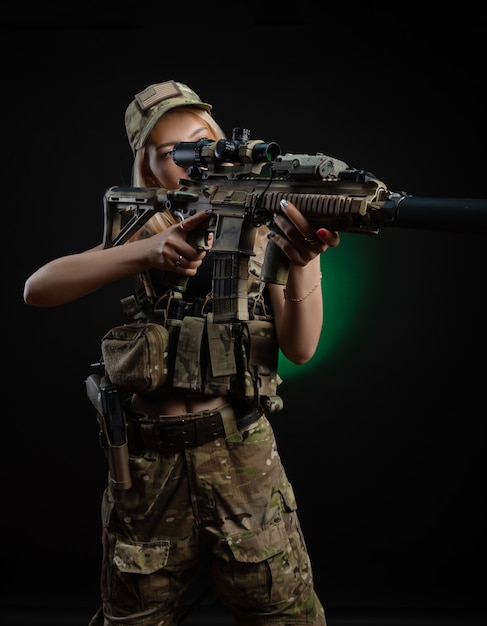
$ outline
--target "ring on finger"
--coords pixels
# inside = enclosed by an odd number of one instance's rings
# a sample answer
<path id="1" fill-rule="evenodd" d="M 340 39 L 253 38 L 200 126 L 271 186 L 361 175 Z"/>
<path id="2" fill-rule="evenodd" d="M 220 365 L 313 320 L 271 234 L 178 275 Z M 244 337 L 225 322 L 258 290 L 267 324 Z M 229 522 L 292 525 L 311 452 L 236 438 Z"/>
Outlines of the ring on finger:
<path id="1" fill-rule="evenodd" d="M 181 260 L 184 258 L 183 255 L 179 255 L 178 259 L 174 262 L 175 266 L 180 266 L 181 264 Z"/>

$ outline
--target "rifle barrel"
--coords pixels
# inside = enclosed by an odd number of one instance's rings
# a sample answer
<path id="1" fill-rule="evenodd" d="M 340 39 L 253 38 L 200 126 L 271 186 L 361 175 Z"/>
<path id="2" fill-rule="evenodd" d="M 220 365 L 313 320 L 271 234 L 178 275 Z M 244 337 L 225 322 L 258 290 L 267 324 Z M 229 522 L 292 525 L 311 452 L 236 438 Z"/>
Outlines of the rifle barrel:
<path id="1" fill-rule="evenodd" d="M 404 228 L 446 231 L 465 233 L 487 234 L 487 199 L 470 199 L 400 196 L 394 194 L 382 205 L 382 218 L 385 226 L 392 226 Z"/>

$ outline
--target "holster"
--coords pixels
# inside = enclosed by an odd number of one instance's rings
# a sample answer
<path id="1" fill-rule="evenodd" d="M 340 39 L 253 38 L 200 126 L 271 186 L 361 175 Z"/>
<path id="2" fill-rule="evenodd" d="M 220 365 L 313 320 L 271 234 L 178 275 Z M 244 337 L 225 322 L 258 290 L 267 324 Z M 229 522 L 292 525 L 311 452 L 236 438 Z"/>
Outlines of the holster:
<path id="1" fill-rule="evenodd" d="M 103 414 L 97 412 L 97 419 L 100 426 L 100 444 L 105 452 L 109 469 L 109 475 L 110 481 L 115 488 L 121 490 L 131 489 L 132 485 L 132 481 L 130 472 L 128 442 L 126 437 L 125 443 L 118 445 L 112 445 L 108 437 L 106 422 Z"/>
<path id="2" fill-rule="evenodd" d="M 109 470 L 110 480 L 115 488 L 123 490 L 128 489 L 132 486 L 130 471 L 126 421 L 122 408 L 118 390 L 107 377 L 100 378 L 100 375 L 92 374 L 85 381 L 87 394 L 97 411 L 97 420 L 100 426 L 100 444 L 106 454 Z"/>

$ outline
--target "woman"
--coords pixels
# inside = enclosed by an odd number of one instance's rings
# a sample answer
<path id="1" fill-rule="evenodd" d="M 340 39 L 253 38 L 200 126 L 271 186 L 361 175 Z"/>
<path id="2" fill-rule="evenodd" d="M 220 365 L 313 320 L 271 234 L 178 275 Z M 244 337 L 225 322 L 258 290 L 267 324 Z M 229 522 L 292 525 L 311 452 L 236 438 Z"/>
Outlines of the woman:
<path id="1" fill-rule="evenodd" d="M 197 574 L 202 549 L 207 550 L 215 594 L 229 607 L 237 626 L 280 624 L 326 625 L 324 610 L 314 590 L 310 562 L 297 517 L 295 497 L 280 461 L 273 432 L 260 398 L 249 398 L 242 388 L 237 366 L 228 376 L 216 376 L 219 385 L 203 384 L 196 389 L 176 385 L 174 370 L 161 387 L 150 393 L 132 393 L 123 408 L 128 424 L 131 488 L 119 491 L 110 481 L 102 501 L 103 553 L 101 584 L 102 604 L 90 625 L 157 625 L 176 624 L 182 596 Z M 98 247 L 51 261 L 32 274 L 25 283 L 24 298 L 29 305 L 45 307 L 66 304 L 119 279 L 133 276 L 149 287 L 147 298 L 164 295 L 157 281 L 170 273 L 186 281 L 184 301 L 202 299 L 201 318 L 210 323 L 212 264 L 214 237 L 209 234 L 206 249 L 196 249 L 187 238 L 192 230 L 204 227 L 212 216 L 202 211 L 180 222 L 169 210 L 154 215 L 138 233 L 122 246 Z M 339 234 L 321 229 L 317 233 L 296 207 L 284 201 L 275 218 L 275 232 L 263 227 L 255 240 L 256 257 L 250 256 L 249 294 L 257 282 L 264 246 L 269 236 L 290 260 L 286 286 L 260 282 L 258 290 L 264 304 L 264 321 L 275 330 L 276 345 L 269 344 L 274 357 L 278 347 L 291 362 L 305 364 L 315 353 L 322 328 L 323 310 L 321 289 L 320 253 L 339 244 Z M 134 154 L 133 186 L 178 190 L 187 172 L 172 159 L 172 150 L 179 142 L 216 141 L 225 136 L 211 114 L 211 107 L 185 84 L 170 81 L 147 87 L 128 106 L 125 118 L 127 135 Z M 180 424 L 198 429 L 209 420 L 220 425 L 202 440 L 180 442 L 172 449 L 163 444 L 169 427 L 179 434 Z M 160 442 L 153 437 L 154 431 L 165 433 Z M 195 320 L 192 314 L 177 323 Z M 202 339 L 201 354 L 209 349 Z"/>

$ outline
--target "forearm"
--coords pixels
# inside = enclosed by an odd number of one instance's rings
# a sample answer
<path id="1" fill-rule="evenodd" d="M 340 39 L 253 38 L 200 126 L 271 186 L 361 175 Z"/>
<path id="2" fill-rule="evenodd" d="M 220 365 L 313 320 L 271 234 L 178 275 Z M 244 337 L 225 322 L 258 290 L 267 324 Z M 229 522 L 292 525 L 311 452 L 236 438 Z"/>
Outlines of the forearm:
<path id="1" fill-rule="evenodd" d="M 175 224 L 154 235 L 104 249 L 100 246 L 79 254 L 70 255 L 51 261 L 38 270 L 27 279 L 24 289 L 24 299 L 27 304 L 46 307 L 65 304 L 90 293 L 112 282 L 138 274 L 150 268 L 154 268 L 164 271 L 173 271 L 183 276 L 194 276 L 207 250 L 196 250 L 186 239 L 188 232 L 201 226 L 208 218 L 205 212 L 199 212 L 185 220 L 183 229 L 180 224 Z M 208 244 L 211 248 L 211 237 Z M 180 261 L 184 258 L 184 266 Z"/>
<path id="2" fill-rule="evenodd" d="M 314 355 L 321 335 L 323 320 L 323 305 L 321 283 L 320 257 L 318 256 L 307 265 L 302 267 L 291 264 L 285 290 L 274 285 L 270 286 L 273 299 L 273 307 L 276 324 L 277 337 L 282 352 L 288 359 L 297 364 L 305 363 Z"/>
<path id="3" fill-rule="evenodd" d="M 106 249 L 100 247 L 78 254 L 69 255 L 52 261 L 41 267 L 27 279 L 24 289 L 24 299 L 26 303 L 34 306 L 47 307 L 62 305 L 88 294 L 108 284 L 129 276 L 134 275 L 146 269 L 143 255 L 140 248 L 145 244 L 141 241 Z"/>

